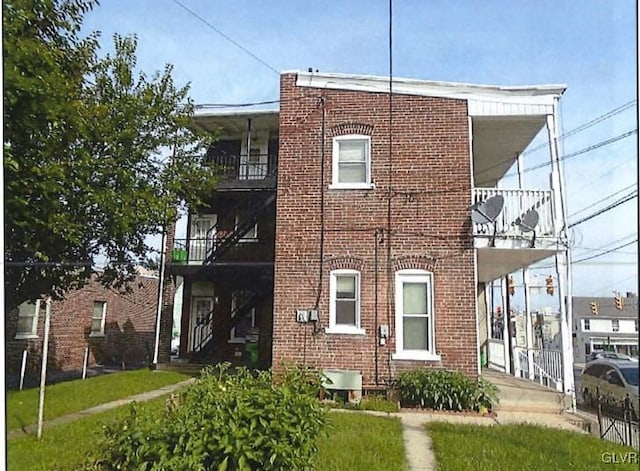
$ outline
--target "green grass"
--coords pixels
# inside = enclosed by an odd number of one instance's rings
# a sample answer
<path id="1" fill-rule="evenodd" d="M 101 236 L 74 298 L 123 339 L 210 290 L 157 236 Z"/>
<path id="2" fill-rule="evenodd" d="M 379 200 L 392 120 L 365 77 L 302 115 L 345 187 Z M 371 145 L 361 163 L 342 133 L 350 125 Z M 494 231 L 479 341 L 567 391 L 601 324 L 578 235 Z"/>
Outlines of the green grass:
<path id="1" fill-rule="evenodd" d="M 42 440 L 38 441 L 34 435 L 19 438 L 8 441 L 7 451 L 8 469 L 30 471 L 75 470 L 81 467 L 87 462 L 87 458 L 102 437 L 102 425 L 117 419 L 123 419 L 128 413 L 129 407 L 125 406 L 102 413 L 85 417 L 70 423 L 53 427 L 43 430 Z M 167 397 L 163 397 L 144 403 L 144 407 L 163 408 Z"/>
<path id="2" fill-rule="evenodd" d="M 75 380 L 47 386 L 45 392 L 45 398 L 44 419 L 48 420 L 101 404 L 172 384 L 188 379 L 190 376 L 179 372 L 163 371 L 153 371 L 142 369 L 108 374 L 82 380 Z M 7 427 L 9 431 L 37 423 L 39 395 L 39 388 L 20 391 L 8 391 L 7 398 Z"/>
<path id="3" fill-rule="evenodd" d="M 359 413 L 331 412 L 329 419 L 328 435 L 319 439 L 319 451 L 316 462 L 316 469 L 323 471 L 378 471 L 401 470 L 405 469 L 405 458 L 401 424 L 399 419 L 375 416 Z"/>
<path id="4" fill-rule="evenodd" d="M 530 425 L 505 425 L 497 426 L 459 425 L 444 423 L 429 423 L 427 428 L 439 468 L 446 471 L 467 470 L 489 471 L 534 470 L 538 471 L 611 469 L 612 464 L 604 462 L 616 452 L 618 461 L 622 461 L 623 456 L 629 458 L 628 452 L 633 452 L 633 448 L 625 447 L 601 440 L 596 437 L 562 430 Z M 633 464 L 619 464 L 616 469 L 638 469 L 637 461 Z"/>

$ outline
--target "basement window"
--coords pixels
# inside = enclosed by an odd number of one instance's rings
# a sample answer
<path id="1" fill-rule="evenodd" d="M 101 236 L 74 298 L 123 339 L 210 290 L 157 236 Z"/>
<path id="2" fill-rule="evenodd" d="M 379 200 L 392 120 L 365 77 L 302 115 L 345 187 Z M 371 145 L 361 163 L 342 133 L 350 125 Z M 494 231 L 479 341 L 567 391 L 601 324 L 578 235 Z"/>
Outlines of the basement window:
<path id="1" fill-rule="evenodd" d="M 370 136 L 360 135 L 346 135 L 333 138 L 332 182 L 331 189 L 369 189 L 373 187 L 371 183 L 371 140 Z"/>

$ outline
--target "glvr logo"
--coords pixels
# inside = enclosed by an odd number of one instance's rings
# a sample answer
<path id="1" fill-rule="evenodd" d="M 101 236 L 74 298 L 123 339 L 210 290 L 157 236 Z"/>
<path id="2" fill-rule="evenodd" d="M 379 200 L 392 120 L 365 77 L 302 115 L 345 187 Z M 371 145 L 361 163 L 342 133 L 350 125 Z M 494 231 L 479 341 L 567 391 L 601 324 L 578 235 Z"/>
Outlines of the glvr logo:
<path id="1" fill-rule="evenodd" d="M 604 463 L 615 464 L 639 464 L 638 453 L 639 452 L 631 451 L 628 452 L 606 452 L 602 453 L 602 460 Z"/>

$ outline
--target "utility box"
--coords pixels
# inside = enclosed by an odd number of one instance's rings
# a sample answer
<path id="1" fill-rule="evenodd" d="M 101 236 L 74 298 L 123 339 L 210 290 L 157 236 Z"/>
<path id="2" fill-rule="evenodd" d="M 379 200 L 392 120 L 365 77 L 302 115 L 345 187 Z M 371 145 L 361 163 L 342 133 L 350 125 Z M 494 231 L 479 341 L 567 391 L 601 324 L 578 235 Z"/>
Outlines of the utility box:
<path id="1" fill-rule="evenodd" d="M 362 375 L 359 371 L 339 370 L 324 370 L 322 372 L 324 376 L 322 385 L 326 389 L 332 391 L 346 391 L 348 400 L 351 403 L 359 403 L 362 396 Z"/>
<path id="2" fill-rule="evenodd" d="M 247 360 L 249 366 L 254 367 L 254 368 L 258 366 L 259 358 L 259 330 L 254 328 L 248 330 L 245 336 L 245 352 Z"/>

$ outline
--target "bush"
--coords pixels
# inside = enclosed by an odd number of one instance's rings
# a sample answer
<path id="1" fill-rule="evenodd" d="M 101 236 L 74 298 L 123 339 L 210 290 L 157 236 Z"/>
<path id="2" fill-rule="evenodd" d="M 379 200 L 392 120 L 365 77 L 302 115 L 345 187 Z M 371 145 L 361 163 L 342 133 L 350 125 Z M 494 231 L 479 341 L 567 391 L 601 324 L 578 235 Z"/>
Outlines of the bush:
<path id="1" fill-rule="evenodd" d="M 91 461 L 90 468 L 104 470 L 202 470 L 206 469 L 231 470 L 288 470 L 305 469 L 311 464 L 316 452 L 316 440 L 326 423 L 326 412 L 317 398 L 321 385 L 319 375 L 304 369 L 290 369 L 277 377 L 268 372 L 251 372 L 242 368 L 233 374 L 227 372 L 228 365 L 222 365 L 216 373 L 213 369 L 204 370 L 198 382 L 170 400 L 165 410 L 156 412 L 134 405 L 127 420 L 105 426 L 105 441 L 96 448 L 104 453 Z"/>
<path id="2" fill-rule="evenodd" d="M 497 390 L 495 386 L 483 379 L 473 380 L 461 373 L 438 369 L 417 369 L 403 372 L 397 378 L 392 381 L 392 387 L 399 393 L 401 406 L 406 407 L 412 407 L 427 408 L 439 410 L 468 411 L 483 411 L 490 410 L 493 404 L 497 402 Z"/>
<path id="3" fill-rule="evenodd" d="M 381 395 L 377 394 L 369 395 L 363 397 L 359 404 L 357 405 L 357 409 L 362 410 L 368 410 L 381 412 L 385 412 L 389 413 L 398 412 L 398 407 L 397 403 L 389 400 L 385 397 Z"/>

